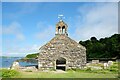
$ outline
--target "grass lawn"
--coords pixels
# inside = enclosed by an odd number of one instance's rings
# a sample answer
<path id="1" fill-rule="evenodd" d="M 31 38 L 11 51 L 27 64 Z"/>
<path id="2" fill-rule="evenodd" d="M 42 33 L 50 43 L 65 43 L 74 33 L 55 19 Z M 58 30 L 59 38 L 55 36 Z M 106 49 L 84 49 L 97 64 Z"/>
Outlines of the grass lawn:
<path id="1" fill-rule="evenodd" d="M 61 73 L 47 72 L 20 72 L 20 74 L 14 77 L 17 78 L 117 78 L 118 74 L 115 74 L 109 73 L 110 74 L 106 73 L 108 74 L 96 73 L 82 72 L 69 72 L 69 71 L 65 73 Z"/>
<path id="2" fill-rule="evenodd" d="M 68 70 L 64 72 L 64 71 L 61 72 L 57 70 L 58 71 L 50 71 L 46 72 L 38 71 L 25 71 L 17 70 L 16 72 L 16 70 L 0 69 L 0 75 L 2 71 L 2 77 L 11 78 L 11 77 L 14 78 L 118 78 L 118 70 L 119 72 L 118 67 L 118 63 L 115 63 L 107 69 L 96 70 L 89 68 L 82 70 L 78 69 L 74 69 Z"/>
<path id="3" fill-rule="evenodd" d="M 0 79 L 2 76 L 2 72 L 0 70 Z"/>

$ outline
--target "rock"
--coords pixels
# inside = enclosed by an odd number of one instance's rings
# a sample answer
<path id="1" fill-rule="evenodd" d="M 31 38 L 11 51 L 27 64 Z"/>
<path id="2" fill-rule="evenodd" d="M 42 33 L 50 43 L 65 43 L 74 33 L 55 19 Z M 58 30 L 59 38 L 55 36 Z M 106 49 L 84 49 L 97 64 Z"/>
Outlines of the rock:
<path id="1" fill-rule="evenodd" d="M 108 61 L 108 66 L 109 66 L 113 65 L 113 61 Z"/>
<path id="2" fill-rule="evenodd" d="M 98 70 L 102 69 L 102 67 L 94 66 L 92 66 L 91 69 L 94 70 Z"/>
<path id="3" fill-rule="evenodd" d="M 116 62 L 120 62 L 120 59 L 116 59 Z"/>
<path id="4" fill-rule="evenodd" d="M 17 69 L 17 71 L 20 67 L 19 62 L 15 61 L 14 61 L 11 67 L 11 69 Z"/>
<path id="5" fill-rule="evenodd" d="M 108 63 L 104 63 L 104 69 L 107 69 L 108 67 Z"/>
<path id="6" fill-rule="evenodd" d="M 39 70 L 35 67 L 37 66 L 29 66 L 25 67 L 20 67 L 20 70 L 28 72 L 38 71 Z"/>
<path id="7" fill-rule="evenodd" d="M 99 60 L 92 60 L 93 65 L 94 64 L 98 64 L 99 62 Z"/>

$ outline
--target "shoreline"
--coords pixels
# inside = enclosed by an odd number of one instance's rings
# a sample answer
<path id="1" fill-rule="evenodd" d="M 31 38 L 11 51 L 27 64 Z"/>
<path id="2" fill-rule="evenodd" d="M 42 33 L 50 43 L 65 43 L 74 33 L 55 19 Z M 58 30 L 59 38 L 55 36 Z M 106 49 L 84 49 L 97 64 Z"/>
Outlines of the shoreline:
<path id="1" fill-rule="evenodd" d="M 1 69 L 10 69 L 10 67 L 3 67 L 5 68 L 0 68 Z"/>

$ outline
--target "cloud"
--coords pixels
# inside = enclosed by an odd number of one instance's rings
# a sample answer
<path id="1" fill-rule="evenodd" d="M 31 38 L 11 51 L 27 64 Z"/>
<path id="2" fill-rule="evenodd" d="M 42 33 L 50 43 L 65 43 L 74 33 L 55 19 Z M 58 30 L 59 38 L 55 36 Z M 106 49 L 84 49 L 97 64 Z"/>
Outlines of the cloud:
<path id="1" fill-rule="evenodd" d="M 52 26 L 50 25 L 46 22 L 44 21 L 39 21 L 36 26 L 37 26 L 37 28 L 41 30 L 46 29 L 46 28 Z"/>
<path id="2" fill-rule="evenodd" d="M 38 4 L 36 4 L 28 2 L 29 3 L 23 3 L 21 7 L 21 10 L 17 13 L 22 14 L 32 13 L 35 12 L 38 8 Z"/>
<path id="3" fill-rule="evenodd" d="M 37 22 L 37 27 L 41 30 L 38 32 L 34 34 L 36 35 L 34 35 L 36 39 L 38 39 L 44 42 L 42 44 L 47 42 L 52 38 L 54 37 L 55 33 L 55 26 L 50 25 L 45 22 L 41 22 L 41 20 L 38 24 Z"/>
<path id="4" fill-rule="evenodd" d="M 52 38 L 53 38 L 53 37 L 55 34 L 55 26 L 50 25 L 45 22 L 41 22 L 41 21 L 37 23 L 36 26 L 39 30 L 39 31 L 35 33 L 33 37 L 35 40 L 36 41 L 37 40 L 41 42 L 37 44 L 30 44 L 23 46 L 19 44 L 20 45 L 10 45 L 6 47 L 4 53 L 3 51 L 3 55 L 14 56 L 18 56 L 19 53 L 19 56 L 26 56 L 27 54 L 39 52 L 39 48 L 46 43 Z M 13 27 L 9 26 L 8 27 L 4 30 L 4 34 L 11 35 L 9 34 L 14 34 L 15 32 L 14 31 L 20 32 L 16 30 L 20 30 L 19 27 L 21 26 L 14 27 L 16 26 Z M 19 25 L 16 23 L 15 23 L 14 24 L 15 25 Z M 22 36 L 20 35 L 19 35 L 20 38 Z M 16 39 L 18 36 L 18 35 L 17 34 Z M 13 44 L 17 44 L 19 43 L 15 43 Z M 10 25 L 14 26 L 13 25 L 13 24 Z M 10 28 L 12 30 L 9 30 Z M 9 27 L 9 29 L 7 28 Z"/>
<path id="5" fill-rule="evenodd" d="M 27 46 L 23 47 L 24 48 L 19 48 L 18 51 L 15 52 L 24 53 L 33 53 L 31 52 L 35 53 L 33 52 L 39 52 L 40 45 L 34 44 L 33 45 L 29 46 L 31 45 Z"/>
<path id="6" fill-rule="evenodd" d="M 25 38 L 25 37 L 22 32 L 21 29 L 21 25 L 17 22 L 13 22 L 9 25 L 5 26 L 3 26 L 2 31 L 3 35 L 13 35 L 17 38 L 16 39 L 20 40 L 24 40 Z"/>
<path id="7" fill-rule="evenodd" d="M 20 40 L 25 40 L 25 36 L 23 34 L 19 33 L 20 34 L 16 34 L 16 38 Z"/>
<path id="8" fill-rule="evenodd" d="M 8 50 L 5 52 L 3 52 L 3 55 L 12 56 L 22 56 L 22 57 L 27 55 L 28 54 L 39 52 L 39 50 L 40 46 L 36 44 L 32 45 L 20 47 L 16 45 L 17 46 L 11 47 L 9 46 Z"/>
<path id="9" fill-rule="evenodd" d="M 37 30 L 32 39 L 34 38 L 36 42 L 36 40 L 40 41 L 41 42 L 37 44 L 37 43 L 32 44 L 32 43 L 27 44 L 29 45 L 24 45 L 24 41 L 25 41 L 24 39 L 23 43 L 19 44 L 21 43 L 17 43 L 19 42 L 18 39 L 20 39 L 24 38 L 24 35 L 22 35 L 21 25 L 17 22 L 14 22 L 10 24 L 11 25 L 5 26 L 3 28 L 3 34 L 8 36 L 13 35 L 16 37 L 15 41 L 12 41 L 9 46 L 8 44 L 3 51 L 3 55 L 12 56 L 19 56 L 17 55 L 22 56 L 26 56 L 27 54 L 39 52 L 39 50 L 40 46 L 46 43 L 47 42 L 54 36 L 55 32 L 55 27 L 54 27 L 50 25 L 46 24 L 46 22 L 38 22 L 36 26 L 36 28 L 40 29 L 39 30 L 37 33 Z M 10 41 L 5 40 L 6 43 L 5 44 L 9 43 Z M 11 44 L 12 43 L 14 44 Z"/>
<path id="10" fill-rule="evenodd" d="M 80 6 L 78 10 L 80 15 L 80 16 L 77 17 L 77 21 L 75 25 L 76 27 L 75 33 L 71 36 L 77 39 L 75 40 L 84 40 L 88 39 L 93 36 L 97 37 L 98 39 L 102 37 L 106 37 L 110 36 L 115 33 L 117 33 L 118 29 L 118 12 L 117 12 L 118 10 L 117 3 L 96 3 L 96 5 L 85 5 L 81 7 Z M 77 34 L 77 38 L 76 36 Z"/>

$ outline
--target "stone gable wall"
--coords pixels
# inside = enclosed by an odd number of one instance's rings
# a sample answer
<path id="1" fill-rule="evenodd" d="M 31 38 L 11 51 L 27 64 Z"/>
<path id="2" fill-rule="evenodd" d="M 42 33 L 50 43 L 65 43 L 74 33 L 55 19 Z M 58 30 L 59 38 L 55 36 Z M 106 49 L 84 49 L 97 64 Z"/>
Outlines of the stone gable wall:
<path id="1" fill-rule="evenodd" d="M 86 63 L 86 51 L 85 47 L 84 47 L 68 37 L 64 35 L 56 35 L 52 40 L 40 48 L 40 51 L 38 59 L 38 66 L 39 70 L 54 69 L 56 69 L 56 60 L 61 57 L 65 59 L 66 59 L 66 69 L 75 68 L 82 68 Z"/>
<path id="2" fill-rule="evenodd" d="M 56 68 L 56 64 L 55 66 L 56 63 L 56 60 L 60 57 L 67 59 L 66 60 L 66 69 L 75 68 L 80 68 L 85 65 L 86 61 L 86 51 L 83 50 L 71 51 L 69 49 L 65 51 L 61 51 L 53 50 L 52 49 L 48 51 L 44 50 L 46 51 L 42 50 L 44 51 L 40 53 L 39 56 L 39 64 L 42 66 L 39 66 L 39 69 L 51 69 L 49 68 L 54 69 Z"/>

